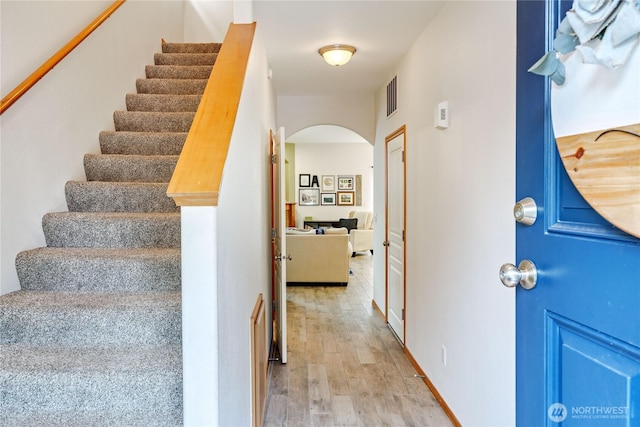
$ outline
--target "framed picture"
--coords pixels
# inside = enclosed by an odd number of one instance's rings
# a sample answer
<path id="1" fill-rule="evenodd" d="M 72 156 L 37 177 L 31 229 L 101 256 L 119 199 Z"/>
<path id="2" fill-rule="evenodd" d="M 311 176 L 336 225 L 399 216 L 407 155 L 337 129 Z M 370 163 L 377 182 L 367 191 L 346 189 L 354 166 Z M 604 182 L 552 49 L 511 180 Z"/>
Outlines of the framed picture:
<path id="1" fill-rule="evenodd" d="M 315 206 L 319 205 L 319 198 L 320 194 L 318 188 L 311 188 L 307 189 L 299 189 L 299 206 Z"/>
<path id="2" fill-rule="evenodd" d="M 309 187 L 311 186 L 310 175 L 311 174 L 300 174 L 299 177 L 299 187 Z"/>
<path id="3" fill-rule="evenodd" d="M 331 175 L 322 175 L 322 179 L 321 184 L 322 191 L 331 192 L 335 191 L 335 176 Z"/>
<path id="4" fill-rule="evenodd" d="M 338 190 L 354 190 L 354 177 L 352 176 L 338 176 Z"/>
<path id="5" fill-rule="evenodd" d="M 354 193 L 352 192 L 339 192 L 341 191 L 337 192 L 337 205 L 354 205 Z"/>
<path id="6" fill-rule="evenodd" d="M 321 205 L 336 205 L 336 193 L 321 193 Z"/>

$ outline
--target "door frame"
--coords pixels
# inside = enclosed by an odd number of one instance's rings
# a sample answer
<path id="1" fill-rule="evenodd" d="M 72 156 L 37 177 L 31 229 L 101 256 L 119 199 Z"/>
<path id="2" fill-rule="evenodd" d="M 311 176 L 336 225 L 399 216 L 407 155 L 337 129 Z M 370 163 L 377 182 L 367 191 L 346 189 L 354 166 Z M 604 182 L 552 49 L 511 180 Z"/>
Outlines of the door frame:
<path id="1" fill-rule="evenodd" d="M 404 312 L 403 321 L 403 340 L 402 345 L 406 347 L 406 320 L 407 316 L 406 309 L 406 269 L 407 262 L 406 255 L 406 240 L 407 236 L 406 227 L 406 162 L 407 158 L 406 151 L 406 125 L 402 125 L 393 132 L 385 137 L 385 236 L 384 240 L 388 243 L 389 203 L 389 165 L 388 146 L 389 142 L 401 135 L 403 136 L 403 192 L 402 196 L 403 210 L 403 228 L 404 232 L 403 245 L 403 308 Z M 388 325 L 389 301 L 389 273 L 388 268 L 389 246 L 385 245 L 384 267 L 385 271 L 385 307 L 384 320 Z"/>
<path id="2" fill-rule="evenodd" d="M 270 129 L 269 133 L 270 143 L 270 155 L 271 219 L 271 305 L 272 320 L 271 324 L 272 336 L 272 345 L 277 345 L 280 363 L 287 363 L 286 285 L 286 232 L 285 205 L 284 172 L 284 126 L 274 131 Z M 278 262 L 280 271 L 280 282 L 276 271 Z M 277 176 L 279 188 L 275 186 Z"/>

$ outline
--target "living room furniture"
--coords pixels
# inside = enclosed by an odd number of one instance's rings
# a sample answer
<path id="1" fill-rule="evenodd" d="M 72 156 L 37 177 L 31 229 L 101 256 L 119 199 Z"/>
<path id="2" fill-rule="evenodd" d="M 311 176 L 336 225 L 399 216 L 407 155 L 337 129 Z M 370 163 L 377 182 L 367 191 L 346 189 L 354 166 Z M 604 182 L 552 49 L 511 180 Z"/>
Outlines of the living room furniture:
<path id="1" fill-rule="evenodd" d="M 373 237 L 374 233 L 373 228 L 373 213 L 370 211 L 351 211 L 349 214 L 349 218 L 357 218 L 357 228 L 349 231 L 349 239 L 352 246 L 352 257 L 356 257 L 356 252 L 365 251 L 369 250 L 373 255 Z"/>
<path id="2" fill-rule="evenodd" d="M 286 262 L 286 271 L 287 283 L 326 283 L 347 285 L 349 278 L 349 256 L 351 252 L 349 238 L 346 229 L 326 229 L 327 234 L 316 234 L 316 230 L 300 231 L 287 230 L 286 243 L 287 254 L 292 258 Z"/>
<path id="3" fill-rule="evenodd" d="M 305 220 L 303 224 L 303 228 L 307 229 L 307 227 L 311 228 L 316 229 L 323 227 L 328 227 L 326 228 L 334 227 L 338 227 L 339 223 L 339 221 L 327 220 Z"/>

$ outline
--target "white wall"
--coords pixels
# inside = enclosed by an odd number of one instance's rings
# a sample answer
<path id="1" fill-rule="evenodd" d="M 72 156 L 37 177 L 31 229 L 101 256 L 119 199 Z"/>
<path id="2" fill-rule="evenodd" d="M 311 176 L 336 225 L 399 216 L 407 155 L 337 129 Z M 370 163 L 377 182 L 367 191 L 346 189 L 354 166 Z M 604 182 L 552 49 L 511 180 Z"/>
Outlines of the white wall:
<path id="1" fill-rule="evenodd" d="M 370 142 L 374 140 L 375 128 L 374 101 L 373 96 L 357 98 L 350 97 L 310 96 L 279 96 L 277 103 L 277 114 L 279 126 L 285 127 L 287 135 L 292 135 L 301 130 L 314 125 L 334 125 L 344 127 L 353 131 L 361 136 L 366 140 Z"/>
<path id="2" fill-rule="evenodd" d="M 15 267 L 15 256 L 19 251 L 45 245 L 40 219 L 47 212 L 67 210 L 64 194 L 65 181 L 84 178 L 83 154 L 98 151 L 98 131 L 113 129 L 113 111 L 124 108 L 125 93 L 135 92 L 135 79 L 144 76 L 144 66 L 152 62 L 154 53 L 160 51 L 160 39 L 183 41 L 182 1 L 131 1 L 125 3 L 98 29 L 0 117 L 1 154 L 1 226 L 0 293 L 5 293 L 19 288 Z M 2 92 L 3 96 L 89 23 L 112 2 L 22 1 L 1 1 L 2 19 L 0 34 L 2 41 Z"/>
<path id="3" fill-rule="evenodd" d="M 188 42 L 200 43 L 221 42 L 223 41 L 230 23 L 234 21 L 234 5 L 232 0 L 184 0 L 184 18 L 185 22 L 184 35 L 184 40 Z"/>
<path id="4" fill-rule="evenodd" d="M 219 325 L 219 375 L 220 393 L 219 404 L 220 412 L 218 425 L 231 426 L 251 426 L 251 408 L 250 317 L 258 294 L 262 292 L 268 305 L 271 293 L 270 220 L 270 158 L 269 129 L 275 130 L 275 95 L 271 82 L 267 77 L 268 64 L 258 24 L 230 149 L 225 167 L 218 210 L 218 275 Z M 271 326 L 271 310 L 266 310 L 267 316 L 266 324 Z M 268 331 L 267 346 L 272 339 Z"/>
<path id="5" fill-rule="evenodd" d="M 297 227 L 302 228 L 305 216 L 311 216 L 317 220 L 337 220 L 341 218 L 348 218 L 348 213 L 353 210 L 373 210 L 373 147 L 367 143 L 297 143 L 295 147 L 295 187 L 296 219 Z M 299 206 L 299 174 L 317 175 L 320 182 L 322 175 L 334 175 L 337 179 L 337 175 L 362 175 L 362 206 Z"/>
<path id="6" fill-rule="evenodd" d="M 503 287 L 498 279 L 498 267 L 505 262 L 512 262 L 515 251 L 515 231 L 512 213 L 515 191 L 515 64 L 516 10 L 514 1 L 447 2 L 398 66 L 398 113 L 387 120 L 385 116 L 385 87 L 381 88 L 376 96 L 375 197 L 377 224 L 384 224 L 384 191 L 385 137 L 405 123 L 407 127 L 406 317 L 406 346 L 462 424 L 470 426 L 506 426 L 515 424 L 515 292 Z M 378 251 L 374 259 L 374 299 L 378 306 L 385 309 L 384 266 Z M 433 107 L 440 101 L 449 101 L 451 122 L 447 130 L 433 128 Z M 375 246 L 379 248 L 384 237 L 381 227 L 377 227 Z M 447 348 L 447 366 L 441 362 L 441 347 Z"/>

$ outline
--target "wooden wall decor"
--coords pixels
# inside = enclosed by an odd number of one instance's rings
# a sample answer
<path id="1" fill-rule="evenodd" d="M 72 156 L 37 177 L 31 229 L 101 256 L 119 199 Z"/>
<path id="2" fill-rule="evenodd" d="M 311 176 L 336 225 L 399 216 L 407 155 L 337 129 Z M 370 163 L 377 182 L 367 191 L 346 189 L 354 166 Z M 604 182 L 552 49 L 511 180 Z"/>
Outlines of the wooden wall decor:
<path id="1" fill-rule="evenodd" d="M 557 138 L 556 143 L 565 168 L 573 183 L 584 198 L 598 213 L 621 230 L 640 238 L 640 123 L 632 125 Z"/>

